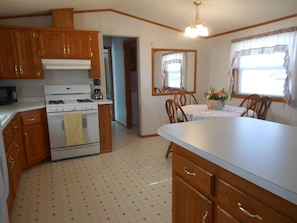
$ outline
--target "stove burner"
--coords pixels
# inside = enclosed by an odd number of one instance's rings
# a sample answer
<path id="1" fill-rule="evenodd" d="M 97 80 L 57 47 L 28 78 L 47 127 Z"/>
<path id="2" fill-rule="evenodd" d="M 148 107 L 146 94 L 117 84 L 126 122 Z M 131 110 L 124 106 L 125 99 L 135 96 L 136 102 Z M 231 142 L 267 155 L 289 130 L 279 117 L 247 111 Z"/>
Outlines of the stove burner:
<path id="1" fill-rule="evenodd" d="M 88 99 L 77 99 L 77 102 L 80 103 L 87 103 L 94 102 L 92 100 Z"/>
<path id="2" fill-rule="evenodd" d="M 62 100 L 49 100 L 49 104 L 64 104 L 64 101 Z"/>

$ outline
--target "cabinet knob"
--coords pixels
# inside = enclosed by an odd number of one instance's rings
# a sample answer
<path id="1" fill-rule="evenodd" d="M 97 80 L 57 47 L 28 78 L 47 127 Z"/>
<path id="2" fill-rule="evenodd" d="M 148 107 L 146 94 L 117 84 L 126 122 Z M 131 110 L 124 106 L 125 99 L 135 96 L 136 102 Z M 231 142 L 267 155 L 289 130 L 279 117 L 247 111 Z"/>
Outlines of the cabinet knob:
<path id="1" fill-rule="evenodd" d="M 20 64 L 19 67 L 20 74 L 23 74 L 22 66 Z"/>
<path id="2" fill-rule="evenodd" d="M 26 133 L 24 133 L 25 137 L 25 142 L 28 142 L 28 134 Z"/>
<path id="3" fill-rule="evenodd" d="M 14 69 L 16 74 L 18 74 L 18 66 L 16 65 L 14 65 Z"/>
<path id="4" fill-rule="evenodd" d="M 8 156 L 8 162 L 10 163 L 11 169 L 13 169 L 15 164 L 14 161 L 14 159 L 10 156 Z"/>

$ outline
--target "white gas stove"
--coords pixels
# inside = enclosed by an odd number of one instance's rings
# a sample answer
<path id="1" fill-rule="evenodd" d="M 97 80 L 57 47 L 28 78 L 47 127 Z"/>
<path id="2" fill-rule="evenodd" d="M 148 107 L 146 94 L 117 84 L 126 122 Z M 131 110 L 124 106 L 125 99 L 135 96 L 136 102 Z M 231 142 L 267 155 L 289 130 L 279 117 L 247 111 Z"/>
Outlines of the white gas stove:
<path id="1" fill-rule="evenodd" d="M 100 153 L 98 114 L 98 103 L 91 100 L 91 90 L 90 85 L 46 85 L 44 88 L 45 99 L 50 141 L 51 155 L 51 160 L 58 160 L 75 157 L 96 154 Z M 75 138 L 80 138 L 79 142 Z"/>
<path id="2" fill-rule="evenodd" d="M 98 110 L 98 104 L 91 99 L 91 90 L 90 85 L 45 85 L 44 88 L 45 99 L 46 103 L 46 107 L 47 113 L 74 111 L 94 110 Z"/>

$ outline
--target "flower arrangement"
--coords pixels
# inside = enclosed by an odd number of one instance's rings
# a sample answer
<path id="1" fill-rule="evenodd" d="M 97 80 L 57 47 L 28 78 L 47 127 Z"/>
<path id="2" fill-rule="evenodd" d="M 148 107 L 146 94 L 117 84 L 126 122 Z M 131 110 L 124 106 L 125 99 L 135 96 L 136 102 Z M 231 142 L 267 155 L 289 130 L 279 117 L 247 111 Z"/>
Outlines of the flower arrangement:
<path id="1" fill-rule="evenodd" d="M 222 101 L 223 106 L 225 103 L 225 99 L 226 101 L 229 97 L 229 93 L 223 88 L 222 89 L 220 88 L 211 88 L 211 90 L 209 92 L 205 92 L 204 95 L 207 100 L 218 100 Z"/>

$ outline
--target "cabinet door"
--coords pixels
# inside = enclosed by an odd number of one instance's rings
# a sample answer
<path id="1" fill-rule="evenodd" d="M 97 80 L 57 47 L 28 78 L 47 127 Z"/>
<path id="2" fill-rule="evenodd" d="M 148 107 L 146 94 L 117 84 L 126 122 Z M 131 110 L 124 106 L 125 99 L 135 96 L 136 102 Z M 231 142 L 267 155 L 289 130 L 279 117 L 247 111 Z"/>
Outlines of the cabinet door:
<path id="1" fill-rule="evenodd" d="M 110 105 L 99 105 L 98 112 L 99 110 L 99 121 L 100 147 L 100 153 L 112 152 L 112 133 L 111 124 Z"/>
<path id="2" fill-rule="evenodd" d="M 44 58 L 64 58 L 67 52 L 66 47 L 65 40 L 65 36 L 64 32 L 52 31 L 39 31 L 38 34 L 40 51 L 40 55 Z"/>
<path id="3" fill-rule="evenodd" d="M 90 33 L 75 31 L 77 32 L 73 32 L 67 33 L 66 38 L 66 43 L 67 55 L 65 55 L 69 58 L 78 58 L 82 59 L 87 58 L 89 59 L 91 56 L 91 38 L 89 34 Z"/>
<path id="4" fill-rule="evenodd" d="M 39 161 L 43 158 L 45 154 L 42 141 L 43 136 L 42 135 L 42 127 L 38 124 L 31 124 L 33 125 L 24 126 L 23 128 L 24 140 L 25 150 L 26 164 L 30 165 L 35 163 Z"/>
<path id="5" fill-rule="evenodd" d="M 17 61 L 16 48 L 14 40 L 14 35 L 13 30 L 4 28 L 0 28 L 0 78 L 3 79 L 17 79 L 19 76 Z"/>
<path id="6" fill-rule="evenodd" d="M 92 49 L 91 56 L 91 68 L 89 77 L 92 78 L 99 78 L 101 77 L 100 68 L 100 64 L 99 49 L 98 34 L 97 32 L 89 34 L 91 35 L 91 51 Z"/>
<path id="7" fill-rule="evenodd" d="M 38 54 L 38 48 L 37 35 L 34 31 L 28 30 L 15 30 L 14 33 L 15 33 L 15 37 L 17 54 L 18 62 L 19 78 L 24 79 L 28 79 L 32 78 L 36 79 L 39 78 L 43 78 L 43 71 L 41 63 L 41 60 Z"/>
<path id="8" fill-rule="evenodd" d="M 49 154 L 49 146 L 47 126 L 45 109 L 41 109 L 39 110 L 34 110 L 21 113 L 22 122 L 23 126 L 23 136 L 25 155 L 25 167 L 29 167 L 38 163 L 42 161 L 47 158 L 48 158 Z"/>
<path id="9" fill-rule="evenodd" d="M 233 217 L 233 216 L 223 209 L 221 207 L 217 206 L 216 211 L 216 222 L 223 223 L 240 223 L 240 221 L 239 221 Z"/>
<path id="10" fill-rule="evenodd" d="M 212 202 L 200 193 L 178 176 L 174 174 L 173 181 L 173 223 L 184 223 L 197 222 L 208 223 L 212 222 Z"/>
<path id="11" fill-rule="evenodd" d="M 6 153 L 7 165 L 8 169 L 9 185 L 9 194 L 7 200 L 8 213 L 10 214 L 12 210 L 15 197 L 16 197 L 15 185 L 14 180 L 16 178 L 14 168 L 14 158 L 12 144 L 11 144 Z"/>

